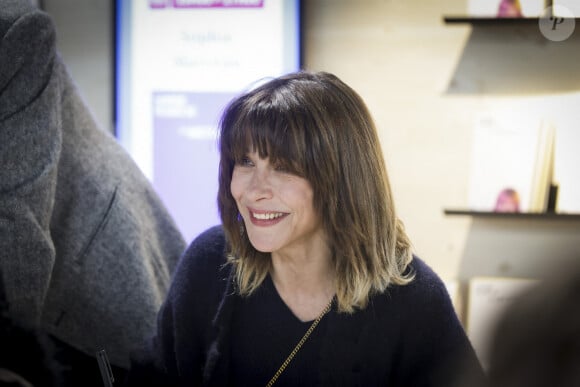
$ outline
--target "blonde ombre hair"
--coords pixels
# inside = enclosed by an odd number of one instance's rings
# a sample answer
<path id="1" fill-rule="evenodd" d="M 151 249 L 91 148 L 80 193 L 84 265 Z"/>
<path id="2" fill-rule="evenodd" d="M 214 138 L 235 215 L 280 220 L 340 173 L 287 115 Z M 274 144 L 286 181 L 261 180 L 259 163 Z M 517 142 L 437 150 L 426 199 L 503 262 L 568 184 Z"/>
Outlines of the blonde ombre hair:
<path id="1" fill-rule="evenodd" d="M 413 279 L 407 267 L 412 259 L 411 244 L 396 213 L 383 155 L 374 122 L 364 102 L 355 91 L 335 76 L 328 73 L 303 71 L 276 78 L 234 99 L 227 107 L 220 122 L 220 154 L 218 207 L 228 243 L 230 261 L 235 267 L 237 287 L 241 295 L 248 295 L 259 287 L 271 268 L 270 254 L 257 251 L 249 240 L 230 189 L 234 164 L 255 149 L 261 157 L 284 166 L 309 181 L 314 191 L 314 206 L 321 220 L 331 249 L 336 278 L 338 309 L 343 312 L 352 312 L 357 308 L 365 308 L 371 294 L 384 292 L 390 284 L 405 285 Z"/>

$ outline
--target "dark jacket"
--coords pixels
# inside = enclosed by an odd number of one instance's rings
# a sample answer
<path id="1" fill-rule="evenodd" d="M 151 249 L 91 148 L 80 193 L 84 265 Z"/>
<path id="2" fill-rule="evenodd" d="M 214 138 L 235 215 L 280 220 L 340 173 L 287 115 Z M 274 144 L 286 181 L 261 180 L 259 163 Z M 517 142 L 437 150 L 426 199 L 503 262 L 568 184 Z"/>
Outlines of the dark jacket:
<path id="1" fill-rule="evenodd" d="M 321 386 L 452 386 L 461 384 L 465 375 L 481 377 L 482 372 L 475 354 L 455 313 L 445 287 L 437 275 L 416 256 L 410 264 L 416 278 L 407 286 L 391 286 L 386 293 L 371 297 L 369 306 L 352 314 L 332 313 L 328 315 L 326 335 L 321 351 L 319 377 Z M 221 227 L 214 227 L 199 236 L 190 246 L 178 266 L 169 295 L 160 312 L 157 335 L 147 348 L 135 356 L 129 382 L 130 386 L 194 386 L 199 385 L 222 386 L 229 384 L 229 335 L 233 308 L 239 297 L 234 291 L 231 268 L 225 261 L 225 238 Z"/>
<path id="2" fill-rule="evenodd" d="M 130 348 L 154 330 L 156 314 L 165 296 L 175 264 L 186 246 L 182 236 L 149 182 L 111 134 L 99 128 L 73 82 L 56 50 L 54 25 L 48 15 L 34 8 L 25 0 L 0 0 L 0 270 L 4 275 L 7 302 L 11 317 L 31 325 L 37 325 L 72 347 L 93 355 L 97 349 L 106 349 L 113 364 L 128 367 Z"/>

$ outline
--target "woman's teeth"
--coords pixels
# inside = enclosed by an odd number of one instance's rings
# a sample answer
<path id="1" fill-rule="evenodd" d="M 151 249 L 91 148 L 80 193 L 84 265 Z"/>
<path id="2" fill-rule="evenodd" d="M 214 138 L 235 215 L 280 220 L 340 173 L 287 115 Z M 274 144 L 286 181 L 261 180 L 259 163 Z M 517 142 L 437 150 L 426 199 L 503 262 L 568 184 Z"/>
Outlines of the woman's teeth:
<path id="1" fill-rule="evenodd" d="M 284 213 L 252 213 L 252 216 L 257 219 L 262 220 L 271 220 L 277 218 L 278 218 L 284 215 Z"/>

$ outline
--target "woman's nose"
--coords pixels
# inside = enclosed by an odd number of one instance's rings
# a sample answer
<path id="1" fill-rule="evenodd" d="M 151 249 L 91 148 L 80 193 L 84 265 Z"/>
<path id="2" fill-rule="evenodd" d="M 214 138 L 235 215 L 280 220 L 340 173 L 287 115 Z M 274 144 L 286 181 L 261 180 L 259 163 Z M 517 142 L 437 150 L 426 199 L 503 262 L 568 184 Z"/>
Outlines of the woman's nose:
<path id="1" fill-rule="evenodd" d="M 257 200 L 272 197 L 272 188 L 270 176 L 270 171 L 266 168 L 256 168 L 254 172 L 250 181 L 249 187 L 249 193 L 254 200 Z"/>

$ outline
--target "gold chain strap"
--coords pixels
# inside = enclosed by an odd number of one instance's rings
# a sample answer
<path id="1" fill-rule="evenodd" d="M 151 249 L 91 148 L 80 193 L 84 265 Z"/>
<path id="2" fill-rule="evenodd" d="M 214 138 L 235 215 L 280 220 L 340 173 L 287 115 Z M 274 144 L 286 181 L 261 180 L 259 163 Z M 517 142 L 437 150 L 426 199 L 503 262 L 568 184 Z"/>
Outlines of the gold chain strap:
<path id="1" fill-rule="evenodd" d="M 311 325 L 304 335 L 279 368 L 271 379 L 267 384 L 266 387 L 270 387 L 273 385 L 295 356 L 298 351 L 300 350 L 304 343 L 309 337 L 321 320 L 330 310 L 332 305 L 333 298 L 318 317 Z"/>

